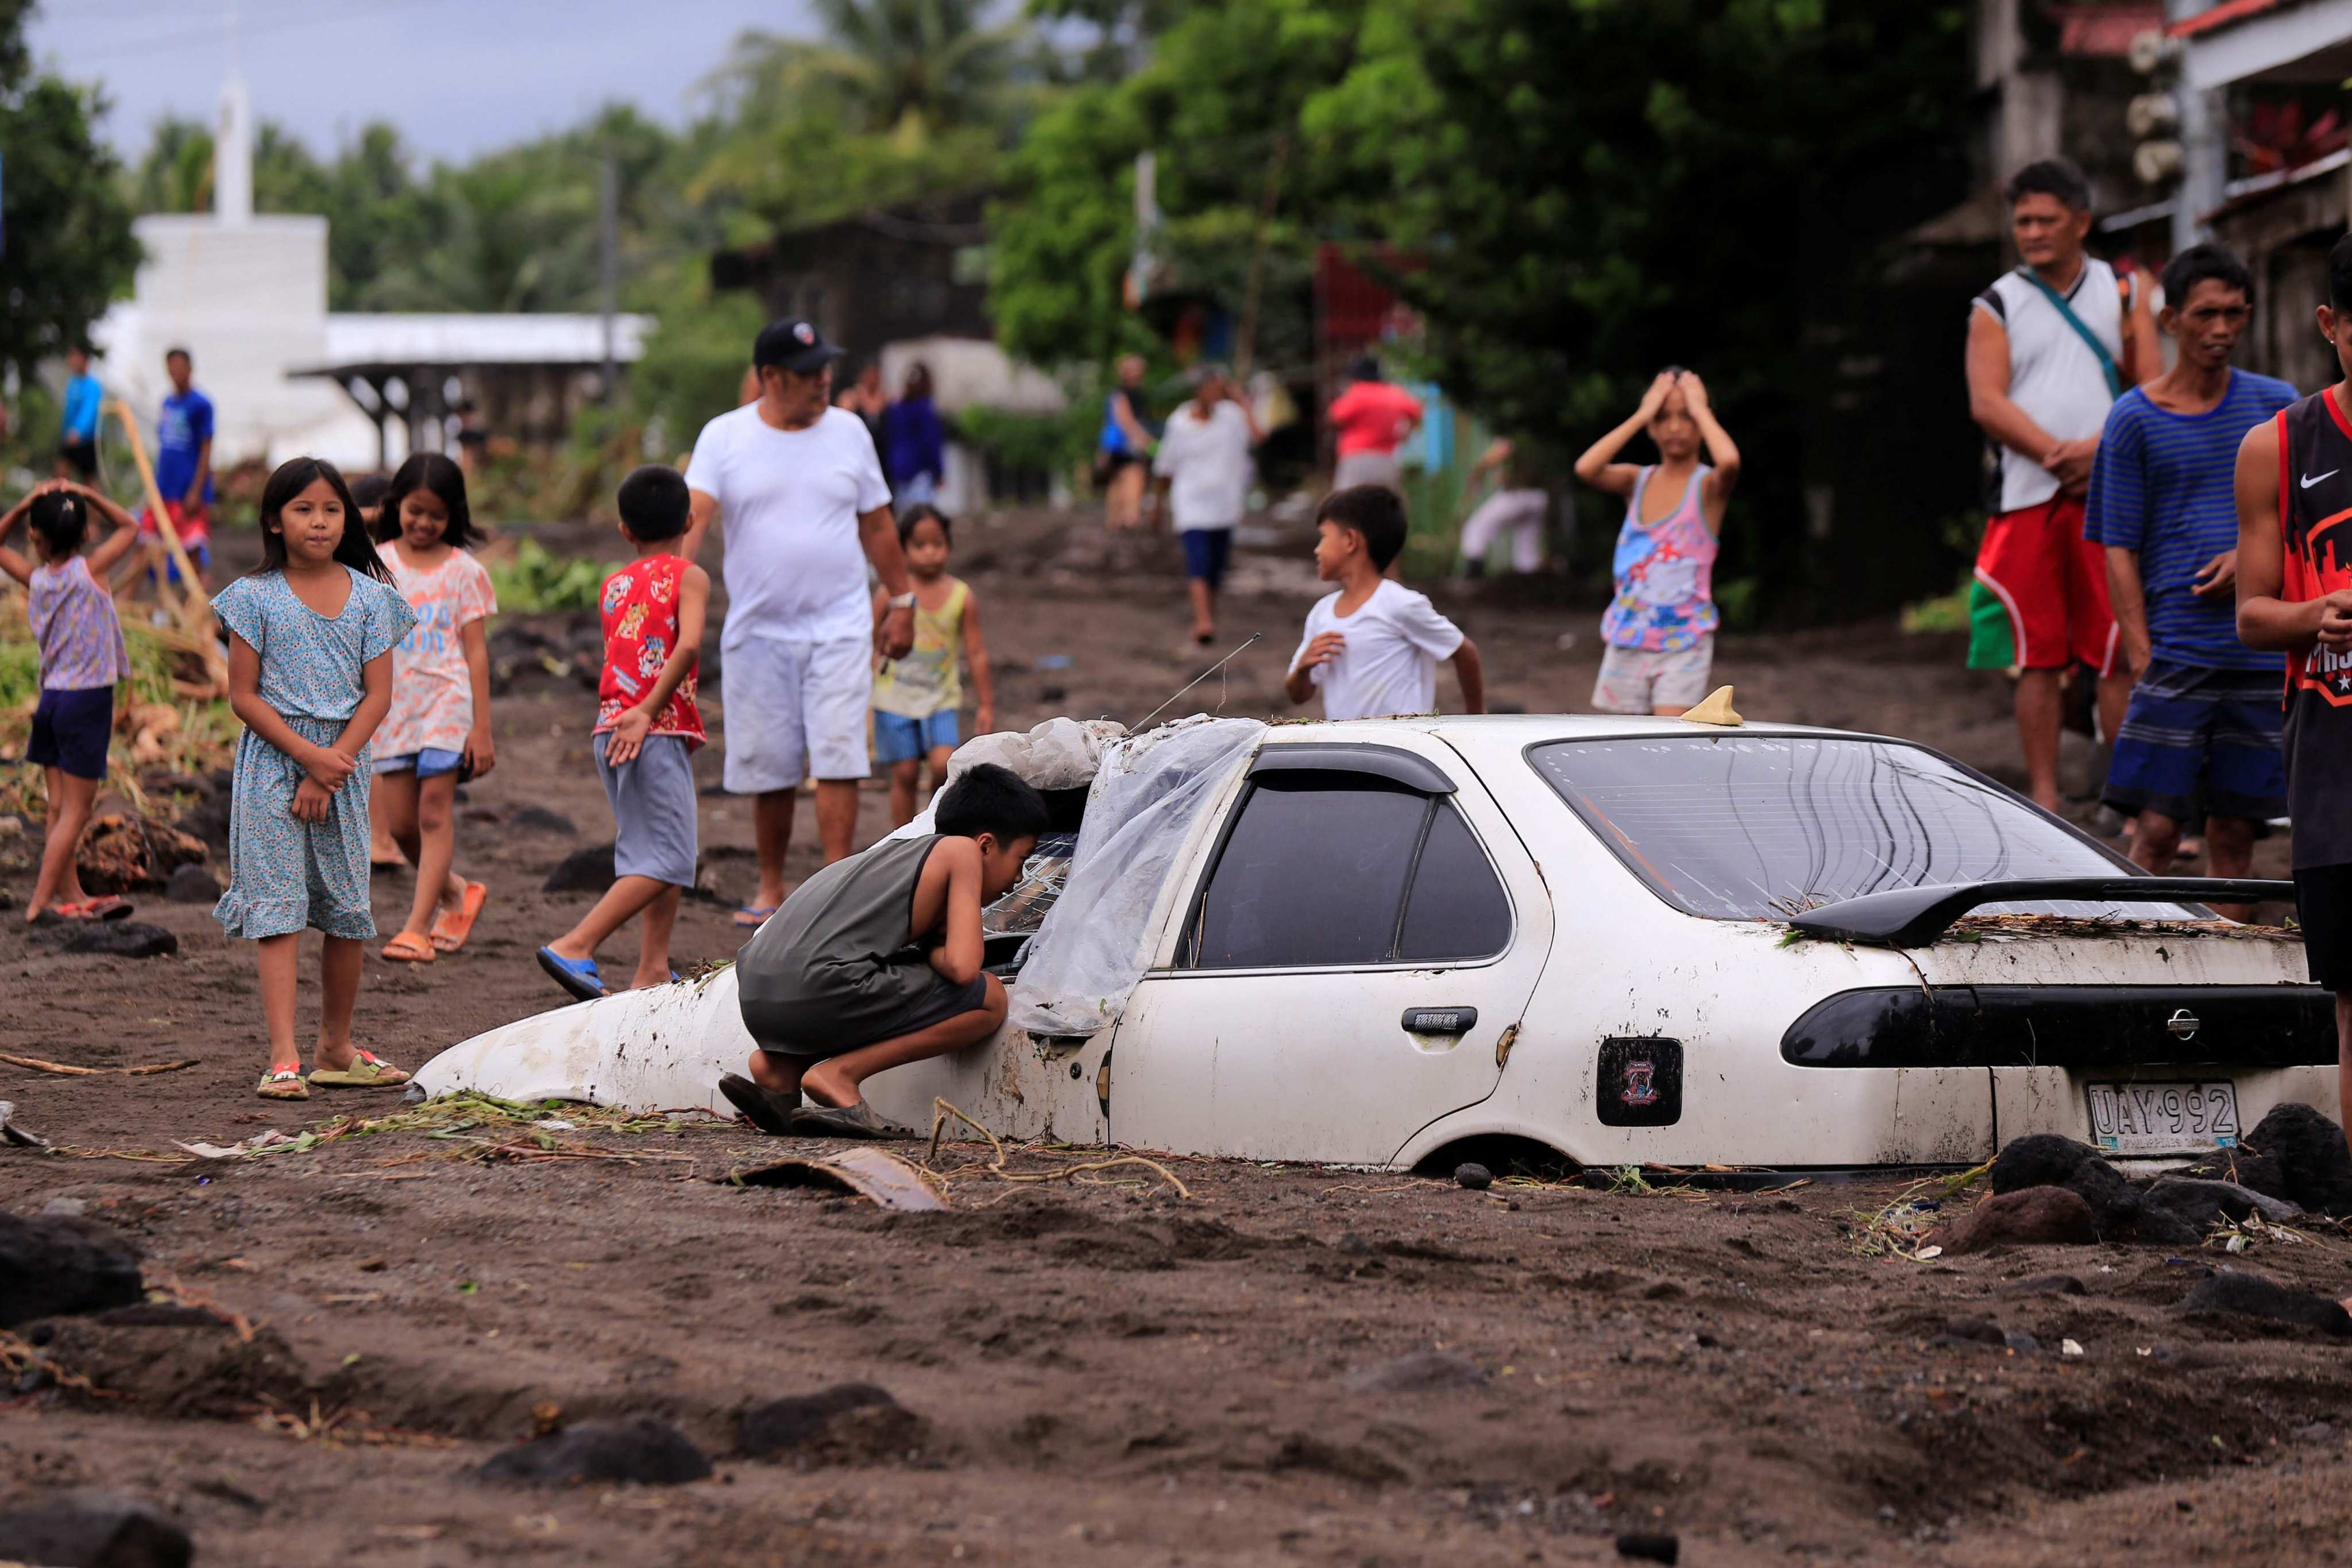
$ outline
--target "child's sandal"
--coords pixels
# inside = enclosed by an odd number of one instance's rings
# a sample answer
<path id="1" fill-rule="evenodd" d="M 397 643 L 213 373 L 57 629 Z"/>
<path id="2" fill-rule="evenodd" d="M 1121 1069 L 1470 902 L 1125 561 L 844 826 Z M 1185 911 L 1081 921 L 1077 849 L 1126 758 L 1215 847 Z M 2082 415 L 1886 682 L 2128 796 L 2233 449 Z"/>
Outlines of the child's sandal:
<path id="1" fill-rule="evenodd" d="M 355 1050 L 352 1061 L 343 1069 L 317 1068 L 310 1075 L 309 1083 L 319 1087 L 352 1088 L 392 1088 L 405 1084 L 411 1077 L 408 1073 L 365 1050 Z"/>
<path id="2" fill-rule="evenodd" d="M 457 910 L 445 910 L 436 915 L 430 931 L 431 944 L 443 953 L 453 953 L 462 949 L 487 901 L 488 889 L 486 884 L 468 881 Z"/>
<path id="3" fill-rule="evenodd" d="M 299 1066 L 275 1068 L 261 1078 L 257 1091 L 259 1098 L 279 1100 L 302 1100 L 310 1097 Z"/>
<path id="4" fill-rule="evenodd" d="M 416 937 L 404 931 L 391 938 L 381 951 L 381 957 L 388 962 L 423 963 L 435 962 L 440 954 L 429 941 Z"/>

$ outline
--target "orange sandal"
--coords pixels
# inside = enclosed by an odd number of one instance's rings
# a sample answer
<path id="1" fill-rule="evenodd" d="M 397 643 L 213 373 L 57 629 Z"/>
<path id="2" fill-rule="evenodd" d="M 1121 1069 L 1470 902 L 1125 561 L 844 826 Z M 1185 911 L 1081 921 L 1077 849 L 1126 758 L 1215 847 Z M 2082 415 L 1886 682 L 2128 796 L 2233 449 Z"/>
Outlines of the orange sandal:
<path id="1" fill-rule="evenodd" d="M 381 951 L 381 957 L 388 962 L 425 963 L 436 961 L 438 955 L 432 944 L 404 931 L 394 935 Z"/>
<path id="2" fill-rule="evenodd" d="M 455 911 L 445 910 L 436 915 L 430 931 L 432 946 L 443 952 L 454 953 L 462 948 L 487 901 L 488 889 L 485 883 L 466 882 L 464 894 L 459 908 Z"/>

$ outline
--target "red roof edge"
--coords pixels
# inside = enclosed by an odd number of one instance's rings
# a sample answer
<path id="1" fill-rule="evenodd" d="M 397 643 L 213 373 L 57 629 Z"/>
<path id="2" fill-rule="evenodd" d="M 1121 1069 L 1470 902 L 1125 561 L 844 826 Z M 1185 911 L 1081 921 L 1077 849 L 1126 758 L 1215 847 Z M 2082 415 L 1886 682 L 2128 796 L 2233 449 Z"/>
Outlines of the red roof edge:
<path id="1" fill-rule="evenodd" d="M 2222 0 L 2222 3 L 2168 28 L 2168 36 L 2178 38 L 2193 37 L 2222 28 L 2261 14 L 2284 7 L 2294 0 Z"/>

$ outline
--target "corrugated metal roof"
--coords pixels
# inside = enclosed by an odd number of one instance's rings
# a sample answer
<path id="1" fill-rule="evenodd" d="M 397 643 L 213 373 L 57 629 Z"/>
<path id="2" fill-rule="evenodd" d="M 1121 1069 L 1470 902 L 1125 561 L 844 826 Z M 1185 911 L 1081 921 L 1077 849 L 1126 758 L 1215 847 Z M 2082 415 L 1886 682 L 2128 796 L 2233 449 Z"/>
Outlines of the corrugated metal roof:
<path id="1" fill-rule="evenodd" d="M 2173 37 L 2188 37 L 2220 29 L 2252 16 L 2294 4 L 2298 0 L 2223 0 L 2206 11 L 2172 25 L 2168 30 Z"/>
<path id="2" fill-rule="evenodd" d="M 521 313 L 330 313 L 326 319 L 327 357 L 320 369 L 337 366 L 422 364 L 456 366 L 497 363 L 599 365 L 604 358 L 603 318 L 591 314 Z M 614 317 L 614 352 L 618 361 L 630 363 L 643 356 L 645 338 L 655 323 L 649 316 L 624 314 Z"/>

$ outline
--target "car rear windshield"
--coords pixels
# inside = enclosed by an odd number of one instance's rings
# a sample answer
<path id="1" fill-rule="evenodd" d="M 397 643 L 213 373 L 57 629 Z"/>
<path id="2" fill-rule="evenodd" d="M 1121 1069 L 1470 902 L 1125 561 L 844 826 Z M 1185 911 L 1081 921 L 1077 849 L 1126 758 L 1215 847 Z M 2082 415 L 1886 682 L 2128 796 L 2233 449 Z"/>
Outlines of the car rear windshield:
<path id="1" fill-rule="evenodd" d="M 1530 750 L 1538 772 L 1632 870 L 1668 901 L 1695 915 L 1723 919 L 1782 919 L 1813 907 L 1891 889 L 1975 883 L 1996 879 L 2116 875 L 2129 866 L 2011 794 L 1918 747 L 1877 740 L 1778 735 L 1555 742 Z M 2051 902 L 1986 909 L 2097 916 L 2114 906 Z M 2135 908 L 2140 918 L 2187 918 L 2174 905 Z"/>

